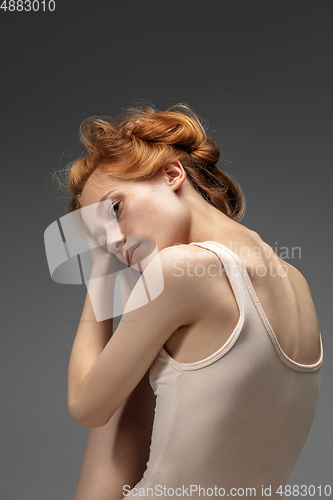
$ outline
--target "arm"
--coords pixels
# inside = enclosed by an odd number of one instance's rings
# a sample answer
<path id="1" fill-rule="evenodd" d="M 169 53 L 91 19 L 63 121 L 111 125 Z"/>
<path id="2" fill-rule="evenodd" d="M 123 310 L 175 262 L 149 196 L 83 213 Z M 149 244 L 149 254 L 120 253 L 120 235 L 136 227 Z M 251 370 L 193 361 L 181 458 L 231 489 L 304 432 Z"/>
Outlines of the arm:
<path id="1" fill-rule="evenodd" d="M 190 324 L 197 319 L 202 310 L 203 299 L 202 280 L 195 276 L 184 273 L 181 277 L 175 271 L 173 263 L 173 250 L 170 246 L 159 253 L 163 270 L 164 288 L 161 294 L 151 302 L 137 309 L 131 310 L 131 298 L 135 303 L 135 294 L 141 279 L 137 283 L 128 302 L 130 312 L 124 313 L 117 329 L 98 357 L 95 350 L 95 363 L 92 356 L 87 359 L 83 354 L 80 363 L 85 362 L 85 366 L 77 369 L 73 361 L 69 384 L 72 404 L 70 408 L 71 417 L 86 428 L 104 426 L 133 390 L 145 374 L 165 342 L 181 325 Z M 154 258 L 145 269 L 144 275 L 150 282 L 158 273 Z"/>
<path id="2" fill-rule="evenodd" d="M 115 257 L 101 248 L 96 248 L 92 250 L 93 262 L 93 266 L 83 309 L 70 357 L 68 371 L 68 406 L 71 414 L 71 408 L 73 404 L 73 389 L 75 384 L 75 380 L 80 379 L 89 371 L 112 336 L 113 328 L 113 310 L 114 288 L 118 266 Z M 109 318 L 102 321 L 97 321 L 95 317 L 95 312 L 99 316 Z M 92 305 L 93 300 L 94 309 Z"/>

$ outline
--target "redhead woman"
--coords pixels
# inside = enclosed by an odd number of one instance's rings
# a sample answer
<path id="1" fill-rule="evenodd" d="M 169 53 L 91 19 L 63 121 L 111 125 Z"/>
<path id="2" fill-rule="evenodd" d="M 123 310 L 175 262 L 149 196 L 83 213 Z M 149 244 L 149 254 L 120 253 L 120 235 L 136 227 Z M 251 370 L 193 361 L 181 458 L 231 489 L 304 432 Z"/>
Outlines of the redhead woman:
<path id="1" fill-rule="evenodd" d="M 81 218 L 94 243 L 92 273 L 86 299 L 70 357 L 68 376 L 68 409 L 74 420 L 90 430 L 75 500 L 119 500 L 125 498 L 193 498 L 231 496 L 279 499 L 304 445 L 312 423 L 319 390 L 322 359 L 322 345 L 317 316 L 307 281 L 297 269 L 280 258 L 258 234 L 240 223 L 244 210 L 244 197 L 238 185 L 218 167 L 219 150 L 191 109 L 179 104 L 162 113 L 150 108 L 133 109 L 119 121 L 93 117 L 81 125 L 81 140 L 88 154 L 68 168 L 68 187 L 72 197 L 68 212 L 81 211 Z M 119 324 L 113 333 L 112 314 L 97 317 L 98 304 L 112 308 L 114 280 L 93 280 L 98 276 L 115 276 L 118 263 L 140 271 L 140 276 L 129 296 Z M 158 286 L 164 284 L 152 299 L 140 302 L 140 295 L 152 284 Z"/>

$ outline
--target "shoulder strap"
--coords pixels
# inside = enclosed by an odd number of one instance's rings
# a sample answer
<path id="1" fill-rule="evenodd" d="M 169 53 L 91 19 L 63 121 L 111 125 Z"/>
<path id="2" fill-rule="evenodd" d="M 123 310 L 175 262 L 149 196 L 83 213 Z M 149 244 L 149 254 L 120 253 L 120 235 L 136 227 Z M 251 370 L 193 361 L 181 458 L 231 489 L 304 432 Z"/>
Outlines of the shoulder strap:
<path id="1" fill-rule="evenodd" d="M 255 321 L 259 318 L 267 333 L 278 355 L 284 363 L 296 370 L 306 372 L 316 371 L 321 367 L 323 359 L 323 351 L 322 338 L 320 334 L 321 353 L 320 358 L 317 362 L 311 365 L 305 365 L 297 362 L 288 357 L 284 352 L 281 347 L 258 298 L 246 269 L 245 265 L 238 255 L 220 243 L 209 241 L 194 244 L 212 250 L 220 259 L 224 266 L 236 298 L 238 304 L 241 312 L 241 303 L 243 304 L 244 310 L 244 315 L 246 314 L 248 324 Z"/>
<path id="2" fill-rule="evenodd" d="M 236 261 L 235 256 L 236 256 L 242 264 L 242 261 L 232 251 L 220 244 L 215 242 L 209 241 L 203 242 L 193 242 L 189 245 L 195 245 L 210 250 L 216 254 L 220 260 L 224 268 L 226 273 L 235 296 L 240 313 L 241 318 L 245 318 L 246 310 L 244 296 L 244 291 L 242 285 L 242 279 L 240 279 L 241 274 L 238 261 Z"/>

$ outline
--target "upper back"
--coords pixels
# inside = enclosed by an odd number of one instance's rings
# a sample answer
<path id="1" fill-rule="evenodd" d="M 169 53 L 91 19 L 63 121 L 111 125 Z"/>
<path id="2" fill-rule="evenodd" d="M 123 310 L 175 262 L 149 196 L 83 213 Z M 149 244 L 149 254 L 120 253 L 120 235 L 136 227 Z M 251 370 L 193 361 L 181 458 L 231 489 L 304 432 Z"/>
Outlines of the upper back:
<path id="1" fill-rule="evenodd" d="M 293 266 L 280 258 L 269 245 L 264 242 L 257 233 L 246 230 L 243 237 L 239 242 L 239 246 L 241 253 L 240 257 L 245 264 L 254 289 L 283 351 L 293 360 L 303 364 L 314 364 L 320 357 L 320 333 L 317 315 L 308 283 L 302 274 Z M 248 256 L 244 253 L 244 249 L 249 249 Z"/>
<path id="2" fill-rule="evenodd" d="M 310 290 L 306 280 L 296 268 L 281 259 L 268 244 L 263 241 L 258 234 L 240 225 L 233 234 L 228 233 L 228 240 L 222 237 L 214 240 L 228 248 L 240 258 L 245 266 L 255 292 L 279 343 L 282 350 L 288 357 L 301 364 L 312 364 L 318 361 L 321 353 L 319 325 Z M 202 319 L 196 324 L 182 326 L 173 334 L 165 344 L 166 349 L 178 362 L 188 362 L 197 361 L 213 353 L 227 341 L 238 321 L 239 311 L 235 297 L 225 272 L 216 279 L 208 272 L 205 276 L 205 286 L 207 290 L 207 301 L 203 302 Z M 186 251 L 192 264 L 203 265 L 203 249 L 193 245 Z M 209 250 L 204 250 L 207 254 L 206 270 L 210 262 L 220 265 L 219 257 Z"/>

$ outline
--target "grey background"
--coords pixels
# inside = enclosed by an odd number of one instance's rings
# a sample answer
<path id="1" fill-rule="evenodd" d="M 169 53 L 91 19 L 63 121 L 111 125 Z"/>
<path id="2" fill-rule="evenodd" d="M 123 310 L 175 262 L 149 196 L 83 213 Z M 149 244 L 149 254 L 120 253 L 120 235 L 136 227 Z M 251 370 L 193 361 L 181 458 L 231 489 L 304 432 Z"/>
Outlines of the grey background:
<path id="1" fill-rule="evenodd" d="M 247 201 L 247 213 L 242 222 L 256 231 L 272 246 L 302 247 L 301 257 L 290 261 L 304 274 L 310 285 L 320 321 L 325 353 L 321 392 L 314 422 L 306 445 L 290 479 L 289 484 L 324 485 L 332 483 L 332 337 L 331 333 L 332 227 L 331 219 L 333 82 L 332 60 L 333 36 L 333 2 L 328 0 L 307 0 L 133 1 L 56 1 L 56 12 L 0 12 L 1 62 L 1 125 L 2 281 L 1 412 L 1 439 L 0 500 L 72 500 L 77 485 L 88 432 L 72 420 L 67 411 L 67 366 L 85 294 L 85 287 L 55 284 L 50 278 L 44 250 L 43 233 L 47 226 L 65 213 L 66 200 L 54 190 L 50 176 L 80 154 L 77 131 L 82 120 L 92 115 L 115 115 L 123 107 L 144 99 L 163 109 L 179 102 L 187 103 L 206 119 L 227 163 L 226 170 L 242 185 Z"/>

